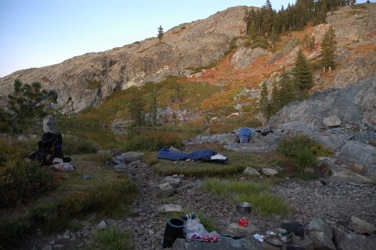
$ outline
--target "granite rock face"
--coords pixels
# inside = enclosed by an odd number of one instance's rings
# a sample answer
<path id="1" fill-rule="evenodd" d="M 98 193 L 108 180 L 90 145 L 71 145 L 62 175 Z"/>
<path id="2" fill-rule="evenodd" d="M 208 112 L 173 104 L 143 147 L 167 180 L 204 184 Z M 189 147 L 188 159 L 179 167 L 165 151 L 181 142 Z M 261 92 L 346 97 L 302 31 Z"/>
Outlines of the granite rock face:
<path id="1" fill-rule="evenodd" d="M 58 94 L 58 103 L 55 107 L 63 113 L 72 113 L 77 112 L 85 108 L 100 105 L 102 100 L 116 90 L 126 89 L 132 86 L 140 86 L 149 81 L 159 82 L 169 76 L 184 76 L 191 73 L 185 69 L 189 67 L 201 67 L 215 63 L 224 57 L 225 53 L 229 50 L 233 39 L 246 33 L 247 28 L 246 19 L 248 8 L 244 6 L 230 8 L 216 13 L 205 19 L 183 24 L 172 28 L 165 33 L 161 42 L 155 37 L 150 38 L 107 51 L 96 53 L 89 53 L 71 58 L 61 63 L 45 67 L 21 70 L 0 79 L 0 96 L 7 96 L 13 89 L 13 82 L 18 79 L 25 83 L 40 82 L 43 88 L 55 90 Z"/>
<path id="2" fill-rule="evenodd" d="M 363 123 L 368 124 L 373 124 L 376 120 L 376 95 L 376 77 L 372 77 L 358 82 L 346 88 L 336 89 L 329 89 L 313 95 L 308 100 L 294 102 L 284 107 L 274 116 L 270 119 L 269 124 L 270 127 L 276 127 L 289 122 L 301 122 L 314 125 L 314 130 L 327 129 L 325 117 L 337 117 L 336 121 L 342 121 L 339 125 L 346 124 L 350 124 L 360 127 Z"/>

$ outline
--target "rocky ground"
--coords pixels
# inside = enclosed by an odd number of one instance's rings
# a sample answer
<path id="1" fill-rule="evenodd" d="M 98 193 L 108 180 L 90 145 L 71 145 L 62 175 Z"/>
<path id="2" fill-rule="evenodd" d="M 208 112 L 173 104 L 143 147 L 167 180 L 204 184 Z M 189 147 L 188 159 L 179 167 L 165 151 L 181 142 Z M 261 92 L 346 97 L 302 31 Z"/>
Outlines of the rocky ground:
<path id="1" fill-rule="evenodd" d="M 133 202 L 130 215 L 119 220 L 109 219 L 101 221 L 94 214 L 88 220 L 75 222 L 81 227 L 75 232 L 68 230 L 58 235 L 48 236 L 39 231 L 37 233 L 37 238 L 29 240 L 23 249 L 69 249 L 84 248 L 92 241 L 92 237 L 96 231 L 106 227 L 114 226 L 132 232 L 131 236 L 134 243 L 134 249 L 162 249 L 163 236 L 168 216 L 160 210 L 167 204 L 180 205 L 185 211 L 196 212 L 200 216 L 210 219 L 216 226 L 218 233 L 227 233 L 228 226 L 239 218 L 234 204 L 227 200 L 202 191 L 203 179 L 183 176 L 174 176 L 176 180 L 181 179 L 173 195 L 167 198 L 156 197 L 155 187 L 164 178 L 154 173 L 148 165 L 140 162 L 134 164 L 128 164 L 125 173 L 138 183 L 140 197 Z M 273 187 L 273 192 L 281 197 L 294 207 L 296 210 L 285 216 L 278 216 L 262 217 L 251 214 L 250 224 L 256 227 L 259 233 L 263 234 L 266 230 L 276 228 L 283 222 L 294 220 L 306 225 L 315 217 L 321 218 L 331 225 L 349 232 L 353 229 L 350 222 L 353 215 L 376 226 L 376 212 L 375 208 L 376 202 L 376 186 L 369 184 L 351 183 L 338 180 L 325 180 L 303 181 L 296 179 L 289 179 L 281 182 Z"/>

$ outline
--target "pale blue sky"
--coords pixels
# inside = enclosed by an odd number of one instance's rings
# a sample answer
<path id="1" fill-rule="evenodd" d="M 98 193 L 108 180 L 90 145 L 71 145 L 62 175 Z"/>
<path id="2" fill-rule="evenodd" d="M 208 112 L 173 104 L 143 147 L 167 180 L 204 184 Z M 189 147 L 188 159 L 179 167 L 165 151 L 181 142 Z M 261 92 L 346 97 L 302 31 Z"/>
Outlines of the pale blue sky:
<path id="1" fill-rule="evenodd" d="M 157 36 L 157 27 L 161 24 L 165 32 L 171 28 L 180 24 L 206 18 L 215 13 L 233 6 L 243 5 L 260 7 L 265 4 L 266 0 L 193 0 L 187 1 L 167 0 L 39 0 L 0 0 L 0 78 L 18 70 L 44 66 L 60 63 L 67 59 L 90 52 L 98 52 L 108 50 L 148 38 Z M 270 0 L 273 7 L 278 10 L 283 6 L 287 7 L 288 3 L 293 4 L 296 0 Z M 358 3 L 367 1 L 357 0 Z"/>

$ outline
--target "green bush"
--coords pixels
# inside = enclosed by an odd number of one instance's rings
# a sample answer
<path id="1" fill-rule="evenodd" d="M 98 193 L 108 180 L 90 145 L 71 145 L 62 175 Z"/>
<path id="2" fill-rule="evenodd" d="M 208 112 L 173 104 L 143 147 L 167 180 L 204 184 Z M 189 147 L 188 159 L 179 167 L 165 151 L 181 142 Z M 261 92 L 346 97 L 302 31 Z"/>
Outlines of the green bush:
<path id="1" fill-rule="evenodd" d="M 282 138 L 278 143 L 277 148 L 277 152 L 292 159 L 296 163 L 300 172 L 307 168 L 315 166 L 316 162 L 316 157 L 321 156 L 328 156 L 332 154 L 331 150 L 323 148 L 323 146 L 317 143 L 312 139 L 305 135 L 295 135 L 297 136 Z"/>
<path id="2" fill-rule="evenodd" d="M 56 185 L 56 181 L 51 171 L 34 162 L 28 162 L 24 160 L 27 155 L 27 151 L 19 144 L 14 144 L 4 139 L 0 140 L 0 209 L 16 207 L 17 205 L 24 204 L 46 192 L 55 189 Z"/>
<path id="3" fill-rule="evenodd" d="M 172 146 L 178 148 L 180 148 L 184 145 L 180 137 L 177 132 L 155 131 L 144 131 L 137 135 L 131 137 L 127 142 L 125 146 L 125 151 L 157 151 L 164 147 L 168 147 Z"/>

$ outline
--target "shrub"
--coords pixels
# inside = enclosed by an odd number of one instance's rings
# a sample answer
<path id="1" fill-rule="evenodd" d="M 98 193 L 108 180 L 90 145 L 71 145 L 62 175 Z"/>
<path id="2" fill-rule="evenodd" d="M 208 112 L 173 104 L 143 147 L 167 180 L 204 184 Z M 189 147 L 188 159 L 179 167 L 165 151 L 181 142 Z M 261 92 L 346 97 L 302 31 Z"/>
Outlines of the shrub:
<path id="1" fill-rule="evenodd" d="M 330 151 L 332 150 L 324 149 L 323 146 L 317 143 L 312 139 L 305 135 L 296 135 L 298 136 L 282 138 L 278 143 L 277 148 L 277 152 L 292 159 L 298 165 L 299 171 L 303 171 L 306 167 L 313 167 L 316 163 L 316 156 L 327 156 L 333 153 Z"/>
<path id="2" fill-rule="evenodd" d="M 139 134 L 130 138 L 127 142 L 125 146 L 125 150 L 128 151 L 146 150 L 147 151 L 157 151 L 164 147 L 168 147 L 172 146 L 180 149 L 183 145 L 182 141 L 180 137 L 177 132 L 154 131 L 144 131 Z"/>
<path id="3" fill-rule="evenodd" d="M 74 192 L 67 195 L 60 200 L 59 210 L 60 216 L 66 216 L 71 217 L 76 215 L 81 214 L 86 211 L 93 211 L 100 212 L 106 214 L 114 213 L 116 209 L 120 209 L 127 199 L 133 199 L 132 195 L 135 194 L 135 185 L 128 178 L 104 183 L 99 185 L 92 189 L 86 191 Z"/>
<path id="4" fill-rule="evenodd" d="M 48 191 L 55 189 L 56 185 L 56 181 L 50 170 L 40 166 L 34 162 L 28 162 L 23 159 L 27 156 L 27 152 L 21 145 L 12 143 L 2 139 L 0 142 L 0 209 L 15 207 L 20 204 L 25 204 L 30 200 L 35 198 Z"/>

